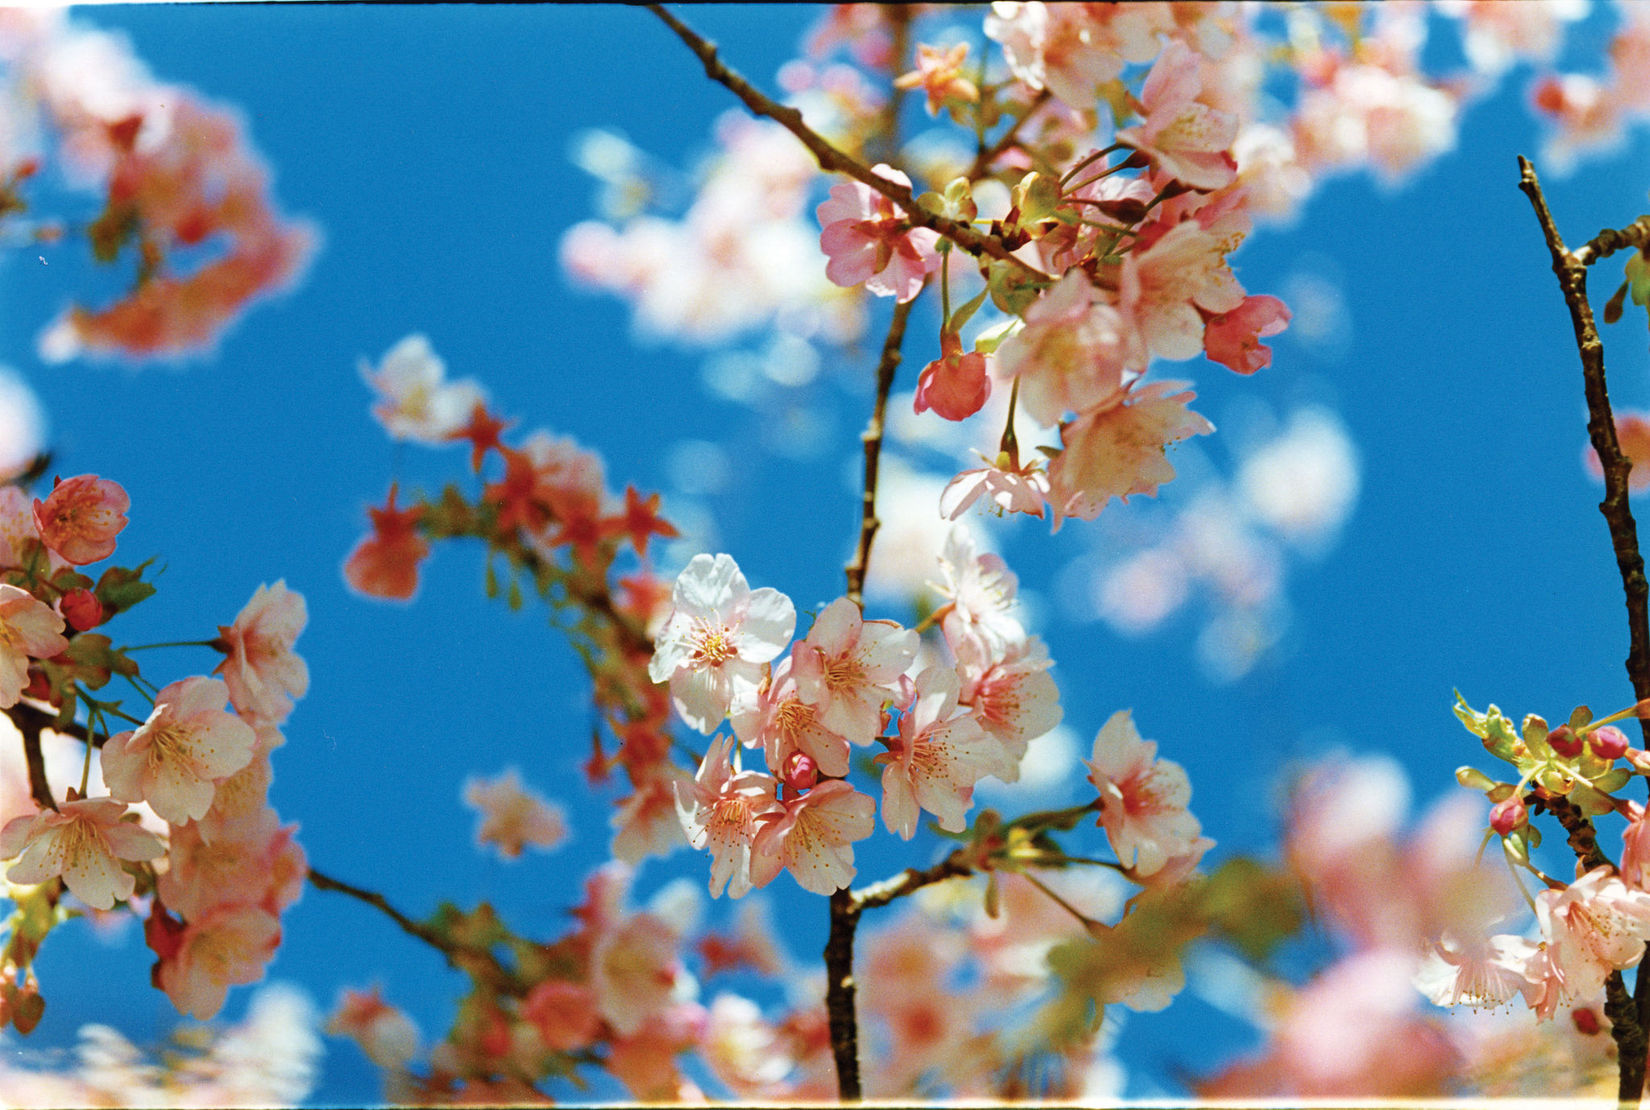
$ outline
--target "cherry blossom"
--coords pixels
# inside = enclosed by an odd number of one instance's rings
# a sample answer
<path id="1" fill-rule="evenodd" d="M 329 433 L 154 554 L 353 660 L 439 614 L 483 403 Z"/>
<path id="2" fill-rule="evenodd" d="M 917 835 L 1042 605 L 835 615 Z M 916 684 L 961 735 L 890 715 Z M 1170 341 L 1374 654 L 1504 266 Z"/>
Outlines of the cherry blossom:
<path id="1" fill-rule="evenodd" d="M 302 594 L 288 590 L 283 579 L 273 585 L 260 585 L 231 626 L 219 626 L 219 636 L 228 656 L 213 672 L 222 674 L 233 706 L 245 716 L 261 718 L 279 725 L 292 711 L 293 701 L 308 692 L 309 676 L 306 662 L 293 651 L 293 644 L 307 622 L 307 608 Z"/>
<path id="2" fill-rule="evenodd" d="M 1598 866 L 1561 890 L 1542 890 L 1536 897 L 1536 915 L 1547 949 L 1567 998 L 1587 997 L 1597 992 L 1610 972 L 1636 966 L 1643 957 L 1646 942 L 1650 940 L 1650 894 L 1628 888 L 1611 868 Z"/>
<path id="3" fill-rule="evenodd" d="M 434 352 L 426 335 L 412 334 L 401 340 L 385 354 L 376 368 L 363 359 L 359 364 L 360 375 L 380 395 L 372 413 L 392 438 L 440 446 L 465 427 L 476 407 L 486 402 L 480 386 L 471 379 L 447 382 L 445 362 Z"/>
<path id="4" fill-rule="evenodd" d="M 121 861 L 148 861 L 166 853 L 159 839 L 136 823 L 124 820 L 129 806 L 109 798 L 77 798 L 72 796 L 55 810 L 43 810 L 31 816 L 16 817 L 0 829 L 0 858 L 17 858 L 5 875 L 13 883 L 35 884 L 60 876 L 71 893 L 94 909 L 106 910 L 133 895 L 134 877 L 121 866 Z"/>
<path id="5" fill-rule="evenodd" d="M 565 980 L 547 979 L 535 985 L 523 1001 L 522 1016 L 536 1028 L 545 1045 L 555 1051 L 568 1052 L 583 1048 L 596 1040 L 602 1018 L 596 1009 L 594 992 L 586 985 Z"/>
<path id="6" fill-rule="evenodd" d="M 1045 645 L 1035 635 L 1008 645 L 998 658 L 983 654 L 977 641 L 963 640 L 957 653 L 960 684 L 959 702 L 970 709 L 986 734 L 1004 745 L 1011 773 L 997 775 L 1003 782 L 1018 782 L 1020 765 L 1030 741 L 1053 730 L 1064 718 L 1057 687 L 1047 669 L 1052 666 Z"/>
<path id="7" fill-rule="evenodd" d="M 941 107 L 948 101 L 972 103 L 978 100 L 979 92 L 974 83 L 961 74 L 969 47 L 964 41 L 945 49 L 920 42 L 916 48 L 917 69 L 897 78 L 894 83 L 894 88 L 907 90 L 921 87 L 925 92 L 929 115 L 937 115 Z"/>
<path id="8" fill-rule="evenodd" d="M 146 801 L 162 817 L 174 826 L 203 817 L 211 806 L 216 780 L 227 778 L 251 761 L 256 741 L 254 729 L 223 708 L 229 694 L 223 681 L 197 676 L 169 684 L 157 694 L 154 710 L 141 728 L 111 736 L 102 750 L 103 771 L 112 795 L 124 801 Z"/>
<path id="9" fill-rule="evenodd" d="M 1519 994 L 1533 1007 L 1541 994 L 1539 984 L 1530 978 L 1528 972 L 1539 947 L 1522 937 L 1499 935 L 1468 941 L 1448 934 L 1430 947 L 1415 977 L 1416 988 L 1437 1006 L 1450 1006 L 1465 1003 L 1475 1006 L 1500 1006 Z"/>
<path id="10" fill-rule="evenodd" d="M 1018 579 L 1001 557 L 993 553 L 978 555 L 975 537 L 970 528 L 958 526 L 951 530 L 938 561 L 943 579 L 937 588 L 951 602 L 942 619 L 942 630 L 954 653 L 965 639 L 977 641 L 983 655 L 993 655 L 1026 638 L 1025 628 L 1010 612 L 1017 603 Z"/>
<path id="11" fill-rule="evenodd" d="M 734 715 L 732 722 L 736 734 L 746 746 L 761 745 L 769 768 L 781 767 L 792 753 L 802 753 L 813 759 L 820 773 L 841 778 L 848 774 L 850 745 L 846 738 L 827 728 L 819 721 L 817 708 L 801 698 L 791 672 L 793 659 L 787 656 L 774 670 L 770 683 L 749 710 Z"/>
<path id="12" fill-rule="evenodd" d="M 820 612 L 806 638 L 792 649 L 792 672 L 800 699 L 815 707 L 819 724 L 857 745 L 868 745 L 882 730 L 881 708 L 895 697 L 897 681 L 915 657 L 918 635 L 889 620 L 864 621 L 856 604 L 846 597 L 836 599 Z"/>
<path id="13" fill-rule="evenodd" d="M 1145 3 L 1122 6 L 1078 5 L 1032 1 L 994 3 L 984 22 L 985 34 L 1001 44 L 1012 73 L 1032 89 L 1047 89 L 1073 108 L 1086 111 L 1095 108 L 1100 86 L 1121 74 L 1125 63 L 1149 62 L 1159 51 L 1159 34 L 1175 31 L 1175 16 L 1169 3 Z"/>
<path id="14" fill-rule="evenodd" d="M 1205 418 L 1187 407 L 1196 395 L 1190 391 L 1175 393 L 1184 383 L 1158 382 L 1121 392 L 1112 401 L 1085 413 L 1062 430 L 1065 449 L 1049 466 L 1050 500 L 1062 516 L 1093 520 L 1114 495 L 1124 501 L 1134 493 L 1154 496 L 1159 486 L 1173 479 L 1175 473 L 1165 454 L 1165 447 L 1191 435 L 1212 433 L 1215 427 Z"/>
<path id="15" fill-rule="evenodd" d="M 1236 309 L 1210 318 L 1205 325 L 1204 341 L 1207 357 L 1239 373 L 1248 374 L 1271 364 L 1271 349 L 1259 344 L 1259 339 L 1280 333 L 1284 330 L 1291 318 L 1290 310 L 1277 298 L 1265 295 L 1250 295 Z"/>
<path id="16" fill-rule="evenodd" d="M 345 989 L 324 1030 L 330 1035 L 350 1037 L 358 1043 L 368 1058 L 380 1067 L 395 1069 L 405 1068 L 418 1055 L 420 1038 L 417 1026 L 405 1012 L 383 1000 L 379 987 L 375 986 L 366 991 Z"/>
<path id="17" fill-rule="evenodd" d="M 303 853 L 294 838 L 296 825 L 267 831 L 268 825 L 250 827 L 242 838 L 217 837 L 208 844 L 197 822 L 172 828 L 167 851 L 168 868 L 157 879 L 157 889 L 168 908 L 193 921 L 220 904 L 257 905 L 276 915 L 297 899 L 301 891 L 305 864 Z"/>
<path id="18" fill-rule="evenodd" d="M 591 951 L 591 985 L 598 1013 L 622 1035 L 633 1036 L 671 1004 L 684 984 L 690 984 L 677 956 L 678 932 L 657 916 L 644 912 L 630 914 L 602 933 Z"/>
<path id="19" fill-rule="evenodd" d="M 676 807 L 684 830 L 695 849 L 711 849 L 713 859 L 709 888 L 713 897 L 720 896 L 725 887 L 732 898 L 740 898 L 752 888 L 751 849 L 760 828 L 759 820 L 764 814 L 779 811 L 775 778 L 764 773 L 739 769 L 733 736 L 723 735 L 712 743 L 692 784 L 676 783 Z"/>
<path id="20" fill-rule="evenodd" d="M 941 334 L 941 357 L 927 365 L 919 375 L 914 404 L 917 413 L 931 410 L 946 420 L 961 421 L 978 412 L 988 399 L 991 389 L 986 356 L 977 352 L 962 354 L 960 336 L 948 331 Z"/>
<path id="21" fill-rule="evenodd" d="M 1145 116 L 1142 126 L 1120 130 L 1116 140 L 1148 155 L 1163 178 L 1177 180 L 1194 189 L 1215 191 L 1233 182 L 1236 165 L 1229 151 L 1238 131 L 1238 118 L 1196 100 L 1202 88 L 1198 58 L 1184 42 L 1172 41 L 1163 50 L 1146 79 L 1140 98 Z"/>
<path id="22" fill-rule="evenodd" d="M 1047 476 L 1036 459 L 1020 467 L 1007 453 L 1000 453 L 994 462 L 981 456 L 990 466 L 959 472 L 945 487 L 940 498 L 940 515 L 950 520 L 956 520 L 983 496 L 986 504 L 1000 515 L 1004 512 L 1020 512 L 1041 518 L 1044 514 L 1049 490 Z"/>
<path id="23" fill-rule="evenodd" d="M 1026 413 L 1043 425 L 1055 425 L 1065 412 L 1086 410 L 1104 402 L 1121 390 L 1126 367 L 1144 367 L 1144 353 L 1137 339 L 1129 333 L 1118 310 L 1103 300 L 1100 293 L 1081 269 L 1073 269 L 1043 294 L 1024 314 L 1025 327 L 1004 340 L 996 355 L 998 373 L 1019 379 L 1018 403 Z"/>
<path id="24" fill-rule="evenodd" d="M 396 505 L 397 488 L 392 486 L 385 506 L 368 508 L 373 530 L 369 536 L 361 541 L 346 559 L 343 570 L 347 583 L 357 591 L 376 598 L 409 600 L 417 590 L 419 564 L 430 552 L 430 544 L 417 530 L 417 524 L 425 513 L 422 504 L 399 510 Z"/>
<path id="25" fill-rule="evenodd" d="M 180 1011 L 203 1021 L 215 1016 L 224 1005 L 228 987 L 260 981 L 281 937 L 278 918 L 256 905 L 226 903 L 214 907 L 198 920 L 189 921 L 175 939 L 175 952 L 169 957 L 163 956 L 155 972 L 156 982 Z"/>
<path id="26" fill-rule="evenodd" d="M 0 708 L 8 708 L 17 704 L 28 681 L 29 660 L 54 657 L 68 648 L 70 642 L 62 635 L 64 620 L 48 606 L 21 588 L 8 584 L 0 584 Z"/>
<path id="27" fill-rule="evenodd" d="M 852 843 L 870 836 L 875 826 L 875 802 L 840 779 L 820 783 L 800 796 L 785 799 L 783 811 L 765 814 L 751 852 L 751 879 L 754 886 L 765 886 L 782 869 L 789 870 L 803 889 L 819 894 L 829 894 L 850 884 L 855 874 Z"/>
<path id="28" fill-rule="evenodd" d="M 1184 769 L 1174 761 L 1156 759 L 1157 742 L 1141 739 L 1128 710 L 1120 710 L 1107 721 L 1096 737 L 1090 759 L 1085 761 L 1100 798 L 1100 815 L 1096 823 L 1105 827 L 1114 852 L 1122 866 L 1148 878 L 1174 857 L 1186 854 L 1200 835 L 1200 822 L 1186 809 L 1192 791 Z"/>
<path id="29" fill-rule="evenodd" d="M 819 245 L 829 258 L 825 276 L 836 285 L 847 287 L 863 284 L 872 293 L 908 302 L 920 291 L 927 275 L 937 270 L 942 261 L 935 248 L 939 235 L 930 229 L 913 227 L 888 198 L 860 181 L 848 181 L 833 186 L 829 199 L 818 206 L 816 215 L 823 228 Z M 911 180 L 902 172 L 880 162 L 873 171 L 888 181 L 910 188 Z"/>
<path id="30" fill-rule="evenodd" d="M 522 787 L 518 770 L 511 768 L 493 780 L 470 777 L 464 785 L 464 801 L 482 814 L 476 835 L 478 843 L 494 845 L 506 859 L 517 859 L 528 845 L 546 849 L 554 848 L 566 838 L 568 831 L 564 810 Z"/>
<path id="31" fill-rule="evenodd" d="M 951 668 L 929 667 L 916 677 L 912 702 L 900 715 L 897 735 L 888 740 L 888 751 L 875 757 L 875 762 L 884 766 L 882 812 L 886 827 L 909 841 L 916 831 L 919 807 L 935 815 L 941 829 L 958 833 L 966 827 L 965 814 L 972 804 L 973 785 L 981 778 L 992 774 L 1009 775 L 1003 751 L 988 738 L 973 715 L 958 705 L 959 681 Z"/>
<path id="32" fill-rule="evenodd" d="M 124 514 L 130 506 L 130 498 L 118 483 L 89 474 L 56 481 L 46 501 L 34 501 L 34 520 L 45 545 L 73 565 L 83 565 L 98 561 L 112 554 L 116 546 L 116 537 L 128 522 Z"/>
<path id="33" fill-rule="evenodd" d="M 1132 250 L 1124 256 L 1120 277 L 1119 309 L 1130 327 L 1137 330 L 1154 355 L 1173 360 L 1192 358 L 1203 350 L 1205 325 L 1201 311 L 1218 314 L 1234 311 L 1244 303 L 1245 293 L 1229 270 L 1224 256 L 1235 245 L 1216 232 L 1191 221 L 1176 224 L 1147 248 Z"/>
<path id="34" fill-rule="evenodd" d="M 731 555 L 695 555 L 678 577 L 672 595 L 672 611 L 658 637 L 648 672 L 654 683 L 669 682 L 674 707 L 689 726 L 709 735 L 733 708 L 753 700 L 765 676 L 766 665 L 788 645 L 795 626 L 795 608 L 789 597 L 769 587 L 752 591 Z"/>

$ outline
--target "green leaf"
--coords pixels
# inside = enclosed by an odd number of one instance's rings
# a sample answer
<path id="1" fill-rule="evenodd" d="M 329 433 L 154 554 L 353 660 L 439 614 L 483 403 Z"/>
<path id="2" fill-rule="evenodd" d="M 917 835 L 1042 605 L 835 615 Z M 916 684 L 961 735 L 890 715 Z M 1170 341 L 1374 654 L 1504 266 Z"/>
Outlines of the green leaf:
<path id="1" fill-rule="evenodd" d="M 133 568 L 113 567 L 106 569 L 99 579 L 93 592 L 104 609 L 106 615 L 130 609 L 154 594 L 157 588 L 143 579 L 144 571 L 153 564 L 155 558 L 151 558 Z"/>

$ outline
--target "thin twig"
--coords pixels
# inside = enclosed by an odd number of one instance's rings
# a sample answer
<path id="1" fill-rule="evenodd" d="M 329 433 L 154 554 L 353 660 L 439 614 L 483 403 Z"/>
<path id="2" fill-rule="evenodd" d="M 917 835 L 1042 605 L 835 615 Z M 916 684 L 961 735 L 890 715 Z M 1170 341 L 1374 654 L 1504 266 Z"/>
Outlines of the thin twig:
<path id="1" fill-rule="evenodd" d="M 1642 251 L 1650 247 L 1650 215 L 1643 215 L 1625 228 L 1601 230 L 1591 241 L 1572 252 L 1573 259 L 1582 266 L 1588 266 L 1623 249 L 1634 248 Z"/>
<path id="2" fill-rule="evenodd" d="M 1586 292 L 1587 264 L 1629 243 L 1634 235 L 1650 234 L 1650 223 L 1643 219 L 1624 232 L 1604 232 L 1580 251 L 1568 251 L 1551 215 L 1532 164 L 1520 155 L 1520 188 L 1531 202 L 1553 260 L 1552 265 L 1568 307 L 1582 368 L 1589 415 L 1587 431 L 1604 473 L 1605 495 L 1599 507 L 1607 523 L 1626 599 L 1630 640 L 1626 668 L 1637 699 L 1650 698 L 1650 590 L 1628 500 L 1628 476 L 1631 463 L 1620 449 L 1608 395 L 1603 349 Z M 1606 984 L 1606 1013 L 1612 1020 L 1611 1032 L 1618 1049 L 1618 1100 L 1636 1105 L 1643 1094 L 1650 1013 L 1650 976 L 1639 974 L 1635 1000 L 1629 999 L 1619 972 L 1613 972 Z M 1581 851 L 1587 837 L 1575 845 L 1584 862 L 1598 852 L 1595 840 L 1590 853 Z M 1650 726 L 1641 718 L 1641 729 L 1650 743 Z M 1575 842 L 1577 830 L 1567 826 Z"/>
<path id="3" fill-rule="evenodd" d="M 776 102 L 758 90 L 719 59 L 716 47 L 685 25 L 659 4 L 648 4 L 647 8 L 660 18 L 700 58 L 708 77 L 732 91 L 754 114 L 775 120 L 795 135 L 814 156 L 821 170 L 845 174 L 877 191 L 899 206 L 915 226 L 930 228 L 974 256 L 987 255 L 1017 269 L 1026 276 L 1051 283 L 1054 279 L 1016 257 L 1000 240 L 964 224 L 930 212 L 917 205 L 911 188 L 885 179 L 808 127 L 798 110 Z"/>
<path id="4" fill-rule="evenodd" d="M 396 909 L 382 894 L 333 878 L 311 867 L 308 871 L 309 881 L 318 889 L 342 893 L 373 907 L 390 918 L 405 932 L 442 952 L 451 966 L 489 981 L 493 987 L 505 994 L 524 995 L 530 986 L 500 963 L 491 952 L 456 942 Z"/>
<path id="5" fill-rule="evenodd" d="M 876 495 L 881 449 L 884 435 L 886 406 L 895 373 L 902 357 L 901 348 L 908 320 L 915 299 L 895 306 L 878 367 L 876 397 L 871 418 L 861 437 L 864 455 L 864 481 L 861 502 L 861 517 L 858 541 L 853 559 L 845 568 L 848 588 L 847 596 L 857 604 L 861 603 L 871 546 L 880 524 L 876 514 Z"/>
<path id="6" fill-rule="evenodd" d="M 984 175 L 994 161 L 1014 144 L 1023 125 L 1051 99 L 1052 94 L 1046 88 L 1041 90 L 1029 105 L 1010 125 L 989 148 L 983 148 L 979 150 L 966 175 L 970 181 L 976 180 Z"/>

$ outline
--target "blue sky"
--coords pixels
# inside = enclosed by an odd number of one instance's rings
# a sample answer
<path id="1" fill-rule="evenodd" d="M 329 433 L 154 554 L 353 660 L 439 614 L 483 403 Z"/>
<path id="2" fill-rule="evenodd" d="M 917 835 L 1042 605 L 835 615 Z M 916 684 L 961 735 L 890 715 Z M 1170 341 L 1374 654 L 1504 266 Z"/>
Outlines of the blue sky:
<path id="1" fill-rule="evenodd" d="M 555 261 L 563 229 L 594 212 L 596 186 L 568 157 L 574 134 L 612 127 L 667 164 L 689 168 L 732 99 L 648 13 L 618 6 L 187 6 L 102 7 L 80 18 L 127 34 L 155 74 L 239 107 L 274 174 L 281 206 L 320 225 L 324 244 L 300 288 L 247 314 L 210 357 L 170 367 L 39 363 L 35 333 L 89 277 L 77 243 L 5 258 L 1 355 L 43 399 L 58 471 L 115 477 L 134 501 L 121 552 L 166 563 L 159 596 L 116 627 L 126 642 L 210 637 L 265 582 L 281 578 L 307 597 L 311 622 L 299 644 L 314 677 L 277 757 L 273 800 L 319 869 L 375 887 L 417 917 L 442 900 L 492 900 L 523 932 L 560 933 L 580 876 L 606 855 L 605 804 L 584 797 L 588 712 L 576 660 L 536 610 L 513 613 L 483 598 L 478 550 L 439 550 L 411 606 L 375 604 L 347 592 L 338 569 L 391 478 L 430 489 L 464 473 L 463 453 L 392 446 L 372 419 L 356 366 L 412 332 L 425 332 L 454 375 L 481 379 L 501 414 L 575 438 L 604 455 L 609 481 L 677 497 L 670 463 L 683 440 L 718 444 L 734 463 L 725 487 L 696 497 L 755 586 L 776 586 L 808 609 L 839 594 L 856 502 L 842 475 L 858 453 L 868 362 L 837 364 L 803 395 L 831 434 L 816 454 L 786 458 L 762 447 L 763 411 L 704 388 L 704 352 L 634 339 L 626 306 L 568 283 Z M 1081 755 L 1105 718 L 1123 706 L 1192 776 L 1195 810 L 1224 853 L 1276 844 L 1279 770 L 1337 749 L 1388 753 L 1404 762 L 1423 801 L 1452 788 L 1451 770 L 1477 753 L 1448 710 L 1452 688 L 1515 713 L 1618 708 L 1630 701 L 1620 591 L 1594 484 L 1579 466 L 1586 417 L 1568 321 L 1513 160 L 1539 147 L 1522 69 L 1464 115 L 1458 148 L 1393 191 L 1356 176 L 1325 183 L 1289 229 L 1261 228 L 1234 260 L 1248 290 L 1285 294 L 1306 278 L 1337 290 L 1346 320 L 1333 342 L 1281 335 L 1272 367 L 1247 380 L 1198 361 L 1178 368 L 1221 433 L 1183 453 L 1186 474 L 1230 472 L 1244 430 L 1310 402 L 1334 409 L 1358 446 L 1362 495 L 1334 545 L 1317 558 L 1291 558 L 1280 643 L 1244 678 L 1223 684 L 1197 666 L 1198 602 L 1145 638 L 1126 638 L 1069 605 L 1058 575 L 1105 536 L 1184 505 L 1176 486 L 1048 538 L 1036 522 L 985 520 L 1037 607 Z M 377 982 L 433 1036 L 448 1027 L 461 979 L 371 910 L 311 889 L 285 919 L 285 943 L 269 977 L 300 984 L 327 1008 L 341 988 Z M 147 987 L 148 954 L 134 928 L 110 943 L 72 929 L 54 937 L 39 967 L 51 1002 L 37 1042 L 63 1045 L 89 1019 L 154 1038 L 177 1021 L 167 1000 Z M 511 766 L 575 812 L 575 840 L 559 853 L 507 865 L 474 850 L 462 781 Z M 1546 187 L 1558 221 L 1574 242 L 1643 211 L 1650 151 L 1643 140 Z M 710 5 L 686 13 L 738 69 L 769 89 L 814 9 Z M 1143 1092 L 1207 1058 L 1194 1045 L 1243 1038 L 1190 998 L 1164 1015 L 1132 1022 L 1119 1049 Z M 1650 406 L 1641 317 L 1606 334 L 1616 404 Z M 323 1064 L 320 1104 L 376 1098 L 376 1077 L 352 1046 L 333 1041 Z M 774 901 L 794 954 L 823 943 L 825 906 L 780 882 Z M 862 877 L 931 861 L 933 841 L 864 847 Z M 704 861 L 685 852 L 643 870 L 643 893 L 680 874 L 702 883 Z M 209 669 L 216 659 L 182 650 L 144 659 L 169 678 Z M 1572 51 L 1598 53 L 1597 17 Z"/>

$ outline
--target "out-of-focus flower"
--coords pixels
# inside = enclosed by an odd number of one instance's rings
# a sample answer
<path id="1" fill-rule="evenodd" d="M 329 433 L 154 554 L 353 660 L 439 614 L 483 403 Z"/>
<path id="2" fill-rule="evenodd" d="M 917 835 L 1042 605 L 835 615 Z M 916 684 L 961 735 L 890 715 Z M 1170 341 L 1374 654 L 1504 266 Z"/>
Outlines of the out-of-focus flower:
<path id="1" fill-rule="evenodd" d="M 446 364 L 432 349 L 427 336 L 415 334 L 403 338 L 385 354 L 376 369 L 364 359 L 358 364 L 361 377 L 378 393 L 379 399 L 371 411 L 392 438 L 441 445 L 465 428 L 477 405 L 486 403 L 480 385 L 470 378 L 450 382 L 446 380 Z"/>
<path id="2" fill-rule="evenodd" d="M 896 88 L 904 90 L 921 88 L 925 91 L 929 115 L 936 115 L 942 106 L 949 101 L 965 104 L 977 101 L 980 93 L 974 83 L 962 75 L 962 70 L 969 48 L 965 41 L 946 49 L 919 42 L 916 48 L 917 69 L 898 77 L 894 83 Z"/>
<path id="3" fill-rule="evenodd" d="M 565 811 L 522 786 L 518 770 L 511 768 L 492 781 L 475 777 L 467 779 L 464 788 L 464 803 L 477 809 L 482 817 L 475 836 L 480 844 L 493 844 L 506 859 L 517 859 L 528 845 L 546 849 L 553 849 L 566 838 L 568 830 Z"/>
<path id="4" fill-rule="evenodd" d="M 1199 58 L 1184 42 L 1172 41 L 1164 48 L 1145 81 L 1140 98 L 1145 116 L 1142 125 L 1117 132 L 1117 141 L 1149 155 L 1162 181 L 1177 180 L 1194 189 L 1215 191 L 1233 182 L 1236 165 L 1229 151 L 1238 131 L 1238 118 L 1196 100 L 1203 86 L 1198 72 Z"/>
<path id="5" fill-rule="evenodd" d="M 356 1041 L 370 1060 L 382 1068 L 403 1069 L 418 1055 L 420 1038 L 417 1026 L 405 1012 L 383 1000 L 379 988 L 375 986 L 365 991 L 345 989 L 324 1030 L 330 1035 L 350 1037 Z"/>
<path id="6" fill-rule="evenodd" d="M 392 484 L 385 506 L 368 508 L 373 533 L 361 541 L 346 559 L 343 569 L 346 581 L 354 590 L 372 597 L 400 600 L 409 600 L 417 590 L 419 564 L 429 554 L 430 544 L 417 530 L 417 524 L 425 512 L 422 504 L 399 510 L 396 505 L 397 488 Z"/>

